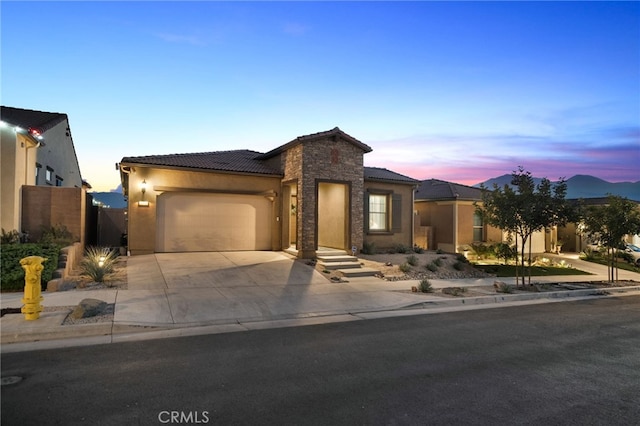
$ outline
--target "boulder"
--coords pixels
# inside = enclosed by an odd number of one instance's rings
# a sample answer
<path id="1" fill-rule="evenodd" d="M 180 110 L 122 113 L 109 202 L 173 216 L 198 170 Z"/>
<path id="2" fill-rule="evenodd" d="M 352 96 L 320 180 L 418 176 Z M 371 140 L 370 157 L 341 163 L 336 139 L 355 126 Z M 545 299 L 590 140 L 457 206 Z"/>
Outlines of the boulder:
<path id="1" fill-rule="evenodd" d="M 107 303 L 103 301 L 96 299 L 88 298 L 82 300 L 75 308 L 70 314 L 72 318 L 76 319 L 92 317 L 102 314 L 107 307 Z"/>

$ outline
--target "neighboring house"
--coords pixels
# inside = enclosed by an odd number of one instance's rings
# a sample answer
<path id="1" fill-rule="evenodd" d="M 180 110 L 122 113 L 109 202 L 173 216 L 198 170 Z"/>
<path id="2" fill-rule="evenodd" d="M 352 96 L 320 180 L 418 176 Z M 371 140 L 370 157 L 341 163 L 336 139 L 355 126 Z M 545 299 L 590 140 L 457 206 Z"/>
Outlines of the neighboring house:
<path id="1" fill-rule="evenodd" d="M 475 243 L 494 244 L 503 241 L 503 233 L 498 229 L 485 224 L 480 216 L 475 214 L 475 203 L 482 203 L 482 191 L 478 188 L 435 179 L 428 179 L 420 182 L 415 194 L 416 232 L 414 238 L 417 245 L 427 249 L 434 250 L 440 249 L 444 251 L 453 253 L 463 251 L 463 247 Z"/>
<path id="2" fill-rule="evenodd" d="M 43 228 L 61 225 L 66 226 L 80 241 L 84 241 L 85 229 L 86 188 L 90 186 L 82 180 L 69 125 L 67 114 L 38 111 L 1 106 L 0 116 L 2 127 L 2 226 L 6 231 L 15 230 L 28 233 L 33 241 L 40 237 Z"/>
<path id="3" fill-rule="evenodd" d="M 374 244 L 379 248 L 389 248 L 401 244 L 410 247 L 413 243 L 413 196 L 416 180 L 385 169 L 363 167 L 363 157 L 371 148 L 336 127 L 328 131 L 299 137 L 267 153 L 241 150 L 202 153 L 124 157 L 119 165 L 124 192 L 128 199 L 128 242 L 131 255 L 161 252 L 254 250 L 293 250 L 300 258 L 312 258 L 320 248 L 331 248 L 351 252 L 353 246 L 359 251 L 365 242 Z"/>

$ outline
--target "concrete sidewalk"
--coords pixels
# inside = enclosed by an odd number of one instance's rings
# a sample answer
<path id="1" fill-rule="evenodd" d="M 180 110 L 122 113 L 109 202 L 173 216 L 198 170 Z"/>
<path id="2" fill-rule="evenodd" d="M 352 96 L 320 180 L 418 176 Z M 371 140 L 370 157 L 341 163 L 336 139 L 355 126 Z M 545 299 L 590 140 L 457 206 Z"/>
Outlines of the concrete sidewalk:
<path id="1" fill-rule="evenodd" d="M 55 310 L 43 312 L 37 321 L 26 321 L 22 314 L 5 315 L 0 321 L 2 352 L 190 335 L 356 320 L 391 316 L 549 302 L 602 295 L 602 290 L 586 289 L 536 293 L 496 294 L 492 284 L 497 280 L 513 284 L 515 279 L 482 279 L 430 280 L 434 288 L 453 287 L 473 287 L 475 292 L 485 296 L 451 298 L 411 292 L 411 287 L 419 285 L 418 281 L 386 281 L 376 278 L 351 278 L 347 283 L 332 283 L 311 267 L 278 254 L 265 254 L 258 267 L 254 254 L 248 259 L 239 253 L 234 255 L 200 254 L 203 258 L 191 257 L 193 263 L 166 262 L 171 255 L 153 255 L 130 257 L 127 264 L 128 290 L 79 290 L 44 294 L 44 306 Z M 71 309 L 85 298 L 96 298 L 115 305 L 114 321 L 91 324 L 61 325 Z M 578 269 L 591 270 L 595 275 L 544 277 L 532 277 L 532 282 L 606 281 L 606 268 L 566 256 L 564 257 Z M 2 294 L 1 307 L 21 307 L 22 293 Z M 606 289 L 610 296 L 640 294 L 640 282 L 638 286 Z M 640 281 L 640 274 L 621 271 L 620 279 Z"/>

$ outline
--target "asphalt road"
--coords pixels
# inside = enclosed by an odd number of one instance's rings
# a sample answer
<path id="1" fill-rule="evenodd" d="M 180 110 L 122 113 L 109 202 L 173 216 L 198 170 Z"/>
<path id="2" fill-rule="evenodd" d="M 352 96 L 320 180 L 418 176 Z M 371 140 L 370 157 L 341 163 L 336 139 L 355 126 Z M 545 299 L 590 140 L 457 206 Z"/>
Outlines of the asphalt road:
<path id="1" fill-rule="evenodd" d="M 433 424 L 640 425 L 640 297 L 615 298 L 374 320 L 312 326 L 8 354 L 2 355 L 2 377 L 19 376 L 24 378 L 17 384 L 2 386 L 1 415 L 2 425 L 60 424 L 132 425 L 141 424 L 221 424 L 416 425 Z"/>

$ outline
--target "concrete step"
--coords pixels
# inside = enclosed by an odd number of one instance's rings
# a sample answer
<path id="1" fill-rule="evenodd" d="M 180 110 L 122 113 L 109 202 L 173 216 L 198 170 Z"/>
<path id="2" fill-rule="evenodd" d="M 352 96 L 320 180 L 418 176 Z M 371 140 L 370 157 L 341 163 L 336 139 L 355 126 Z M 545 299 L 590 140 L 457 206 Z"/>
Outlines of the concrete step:
<path id="1" fill-rule="evenodd" d="M 372 268 L 361 267 L 356 269 L 339 269 L 338 272 L 346 278 L 351 277 L 363 277 L 374 276 L 381 273 L 380 271 Z"/>
<path id="2" fill-rule="evenodd" d="M 318 261 L 322 263 L 339 262 L 357 262 L 358 258 L 353 256 L 343 255 L 318 255 L 317 257 Z"/>
<path id="3" fill-rule="evenodd" d="M 316 251 L 316 257 L 327 256 L 344 256 L 348 254 L 346 251 L 336 250 L 323 250 L 321 249 Z"/>
<path id="4" fill-rule="evenodd" d="M 361 264 L 356 260 L 357 261 L 348 262 L 319 262 L 320 265 L 325 269 L 329 270 L 346 269 L 350 269 L 361 268 Z"/>

